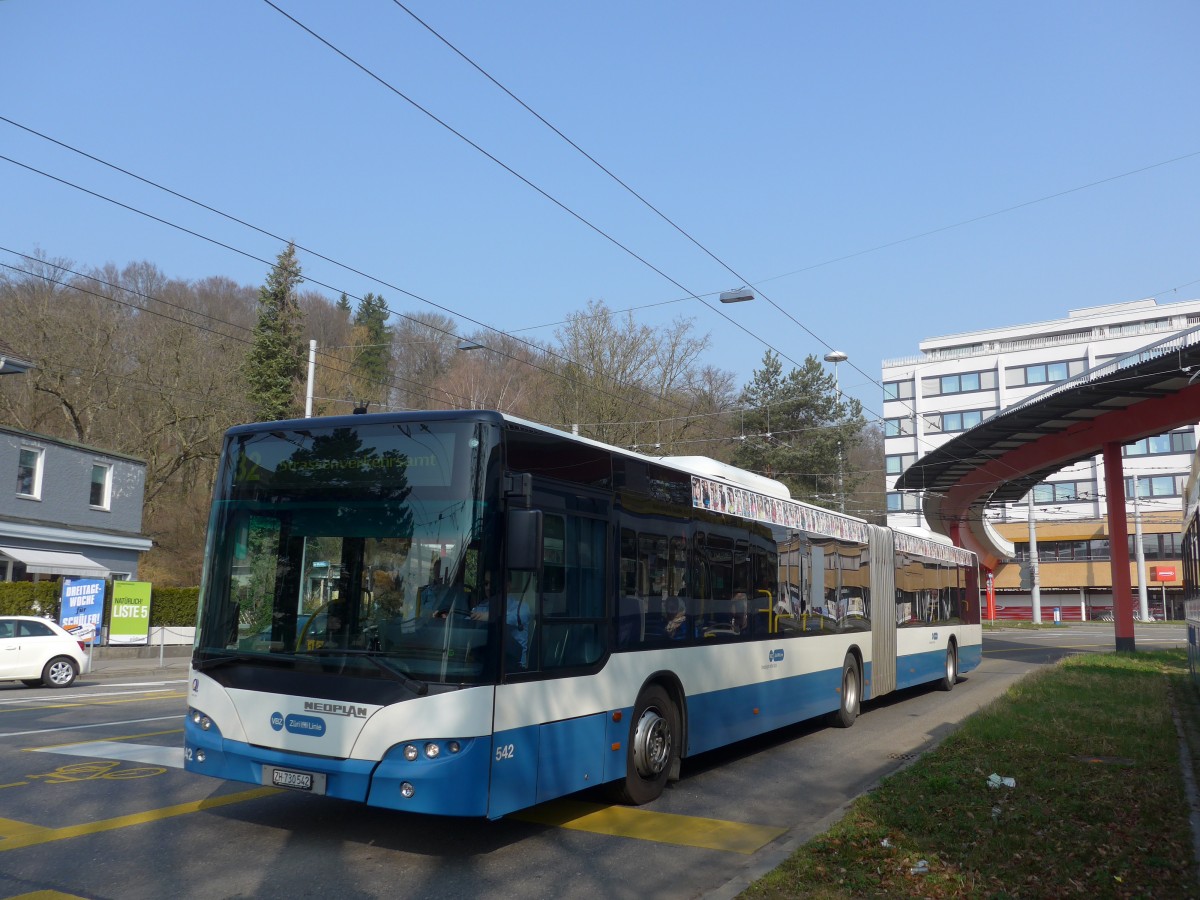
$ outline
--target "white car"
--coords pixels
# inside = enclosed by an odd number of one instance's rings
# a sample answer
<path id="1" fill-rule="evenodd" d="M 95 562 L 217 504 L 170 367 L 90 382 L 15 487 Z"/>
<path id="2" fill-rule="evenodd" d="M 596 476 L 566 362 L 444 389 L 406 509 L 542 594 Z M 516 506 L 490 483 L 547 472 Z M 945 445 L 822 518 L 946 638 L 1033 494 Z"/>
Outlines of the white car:
<path id="1" fill-rule="evenodd" d="M 30 616 L 0 616 L 0 681 L 19 680 L 31 687 L 43 684 L 52 688 L 62 688 L 73 684 L 86 659 L 84 645 L 52 620 Z"/>

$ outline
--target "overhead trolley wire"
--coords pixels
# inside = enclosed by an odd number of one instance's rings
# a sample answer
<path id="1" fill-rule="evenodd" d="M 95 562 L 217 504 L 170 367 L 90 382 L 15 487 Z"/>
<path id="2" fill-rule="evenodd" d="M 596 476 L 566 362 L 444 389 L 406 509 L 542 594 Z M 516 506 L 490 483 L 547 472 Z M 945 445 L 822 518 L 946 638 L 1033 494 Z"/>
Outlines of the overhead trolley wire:
<path id="1" fill-rule="evenodd" d="M 553 351 L 511 333 L 496 328 L 378 277 L 298 243 L 126 169 L 6 117 L 0 115 L 2 121 L 170 195 L 280 242 L 293 244 L 297 249 L 324 261 L 489 331 L 505 336 L 534 350 L 565 362 L 569 360 Z M 0 159 L 169 226 L 271 267 L 269 261 L 207 236 L 1 154 Z M 533 363 L 492 347 L 481 345 L 485 349 L 572 383 L 571 377 L 541 367 Z M 607 378 L 615 384 L 643 393 L 657 403 L 665 399 L 638 385 L 624 384 L 585 365 L 580 365 L 589 374 Z M 455 338 L 460 336 L 441 329 L 389 307 L 388 312 L 396 316 Z M 305 275 L 306 281 L 336 292 L 340 289 Z M 616 395 L 589 384 L 588 388 L 617 399 Z M 362 299 L 349 292 L 339 291 L 355 299 Z"/>
<path id="2" fill-rule="evenodd" d="M 745 285 L 751 282 L 591 155 L 521 99 L 467 55 L 398 0 L 392 0 L 395 4 L 528 112 L 693 244 Z M 645 261 L 546 193 L 389 84 L 373 72 L 277 7 L 269 0 L 263 0 L 269 5 L 364 72 L 391 90 L 527 184 L 641 261 Z M 759 292 L 768 303 L 830 351 L 833 347 L 778 304 L 760 288 Z M 779 351 L 724 313 L 720 314 L 795 366 L 799 365 L 795 360 Z M 851 367 L 873 383 L 882 388 L 882 383 L 851 362 Z M 684 291 L 688 290 L 655 267 L 649 266 Z M 720 312 L 689 290 L 690 294 L 711 310 Z M 875 418 L 882 420 L 882 414 L 868 409 Z M 839 396 L 846 396 L 838 385 L 837 389 Z M 926 439 L 921 439 L 927 446 L 931 446 Z M 915 415 L 915 409 L 909 406 L 910 411 Z"/>
<path id="3" fill-rule="evenodd" d="M 702 296 L 688 288 L 604 230 L 558 199 L 400 90 L 385 79 L 269 0 L 262 1 L 322 44 L 375 81 L 513 176 L 576 220 L 651 270 L 665 279 L 721 317 L 793 364 L 798 365 L 791 357 L 775 348 L 768 342 L 748 329 L 739 322 L 708 303 Z"/>
<path id="4" fill-rule="evenodd" d="M 1200 151 L 1195 151 L 1007 207 L 812 265 L 794 272 L 753 283 L 740 274 L 703 244 L 550 122 L 399 0 L 392 1 L 396 5 L 498 88 L 674 229 L 744 284 L 753 284 L 766 301 L 829 350 L 834 349 L 831 345 L 781 307 L 761 289 L 762 282 L 828 265 L 961 227 L 1167 165 L 1200 156 Z M 873 383 L 883 388 L 880 382 L 853 363 L 849 365 Z M 905 403 L 912 413 L 916 414 L 910 404 Z"/>
<path id="5" fill-rule="evenodd" d="M 48 275 L 35 273 L 1 262 L 0 266 L 16 273 L 39 278 L 49 283 L 138 311 L 143 312 L 226 339 L 249 346 L 253 345 L 253 340 L 169 315 L 163 312 L 89 290 L 78 285 L 52 278 Z M 204 318 L 238 331 L 246 330 L 244 326 L 188 308 L 125 286 L 111 283 L 95 276 L 75 271 L 64 266 L 51 263 L 55 269 L 119 291 L 176 309 L 187 314 Z M 354 373 L 323 362 L 320 367 L 335 374 L 350 375 Z M 402 383 L 424 390 L 431 390 L 430 386 L 397 376 Z M 33 261 L 40 261 L 36 258 L 0 245 L 0 250 Z M 394 380 L 389 382 L 378 381 L 369 383 L 385 387 L 402 387 Z M 467 399 L 442 390 L 442 395 L 461 400 Z M 426 394 L 421 398 L 435 402 L 436 396 Z"/>
<path id="6" fill-rule="evenodd" d="M 119 207 L 213 244 L 260 263 L 269 268 L 275 264 L 234 246 L 128 204 L 4 155 L 0 153 L 0 159 Z M 319 254 L 313 254 L 334 264 L 367 278 L 376 283 L 456 315 L 485 329 L 510 338 L 533 349 L 537 352 L 567 362 L 571 361 L 551 350 L 502 331 L 433 303 L 418 295 L 371 275 Z M 484 347 L 490 351 L 549 375 L 576 384 L 581 383 L 567 375 L 539 365 L 531 360 L 521 358 L 494 347 Z M 457 334 L 437 327 L 389 307 L 389 313 L 450 337 L 459 338 Z M 363 299 L 353 293 L 306 275 L 302 277 L 306 282 L 323 287 L 330 291 L 358 300 Z M 635 390 L 646 395 L 656 402 L 660 402 L 664 399 L 637 385 L 625 385 L 610 376 L 605 376 L 615 384 Z M 594 385 L 583 385 L 588 388 L 615 399 L 626 399 Z M 247 223 L 250 228 L 279 240 L 285 240 Z M 161 188 L 203 207 L 205 205 L 165 188 Z M 152 182 L 129 173 L 133 177 L 153 186 L 160 187 Z M 579 366 L 593 375 L 602 375 L 586 366 Z M 241 221 L 214 209 L 218 214 L 235 221 Z M 288 242 L 307 252 L 312 252 L 293 242 Z M 642 403 L 643 408 L 651 409 L 646 404 Z"/>

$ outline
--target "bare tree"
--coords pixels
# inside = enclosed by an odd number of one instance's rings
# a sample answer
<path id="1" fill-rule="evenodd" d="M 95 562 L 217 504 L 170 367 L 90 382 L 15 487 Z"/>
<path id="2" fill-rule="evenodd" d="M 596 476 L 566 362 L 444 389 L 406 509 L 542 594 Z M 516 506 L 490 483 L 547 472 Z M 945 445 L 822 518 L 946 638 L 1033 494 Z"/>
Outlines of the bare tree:
<path id="1" fill-rule="evenodd" d="M 443 380 L 453 365 L 457 349 L 457 325 L 453 319 L 437 313 L 419 312 L 404 314 L 393 327 L 392 336 L 393 388 L 389 401 L 391 407 L 405 409 L 434 409 L 446 406 L 448 393 L 442 386 Z M 461 404 L 450 404 L 452 408 Z"/>
<path id="2" fill-rule="evenodd" d="M 548 377 L 543 351 L 527 342 L 496 332 L 477 332 L 464 338 L 469 345 L 479 345 L 476 349 L 455 354 L 448 371 L 441 381 L 440 392 L 448 407 L 476 409 L 495 409 L 534 419 L 541 410 L 540 399 L 545 393 L 545 387 Z"/>
<path id="3" fill-rule="evenodd" d="M 727 404 L 729 384 L 715 370 L 704 375 L 698 360 L 709 345 L 709 338 L 695 335 L 691 320 L 676 319 L 669 328 L 658 330 L 636 322 L 631 313 L 619 318 L 601 301 L 590 301 L 584 311 L 569 315 L 565 325 L 557 331 L 558 353 L 568 361 L 557 366 L 560 378 L 553 393 L 554 413 L 560 422 L 579 424 L 581 433 L 616 445 L 656 445 L 660 448 L 685 439 L 701 429 L 695 416 L 700 408 L 716 403 Z M 715 388 L 715 392 L 695 394 L 697 388 Z"/>
<path id="4" fill-rule="evenodd" d="M 146 559 L 159 582 L 194 583 L 198 577 L 205 516 L 222 435 L 229 426 L 250 417 L 238 373 L 247 345 L 253 292 L 221 279 L 210 279 L 195 286 L 165 277 L 149 263 L 137 263 L 120 270 L 111 265 L 74 275 L 67 262 L 41 259 L 0 280 L 0 308 L 11 340 L 35 360 L 35 368 L 28 375 L 0 383 L 0 411 L 5 421 L 26 429 L 130 454 L 145 460 L 148 473 L 143 528 L 157 543 Z"/>

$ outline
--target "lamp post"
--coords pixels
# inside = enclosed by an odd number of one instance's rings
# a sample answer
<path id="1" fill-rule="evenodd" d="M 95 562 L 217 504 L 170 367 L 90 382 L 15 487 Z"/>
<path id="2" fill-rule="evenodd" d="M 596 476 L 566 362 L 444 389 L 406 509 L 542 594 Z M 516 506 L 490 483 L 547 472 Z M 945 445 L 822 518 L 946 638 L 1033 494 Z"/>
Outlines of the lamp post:
<path id="1" fill-rule="evenodd" d="M 317 341 L 313 338 L 309 343 L 308 360 L 305 393 L 305 418 L 311 418 L 314 395 Z M 324 347 L 325 351 L 345 349 L 351 349 L 360 350 L 379 347 L 394 347 L 392 341 L 385 344 L 357 344 L 332 346 Z M 365 412 L 370 400 L 366 399 L 351 399 L 356 413 L 360 411 Z M 434 341 L 418 341 L 404 342 L 401 346 L 411 346 L 419 344 L 438 343 Z M 460 345 L 458 349 L 470 349 Z"/>
<path id="2" fill-rule="evenodd" d="M 834 370 L 835 390 L 840 410 L 841 396 L 838 375 L 838 363 L 848 360 L 848 356 L 844 351 L 832 350 L 823 356 L 825 361 L 833 363 Z M 837 450 L 838 482 L 839 511 L 845 513 L 845 501 L 843 475 L 842 443 L 839 435 Z"/>

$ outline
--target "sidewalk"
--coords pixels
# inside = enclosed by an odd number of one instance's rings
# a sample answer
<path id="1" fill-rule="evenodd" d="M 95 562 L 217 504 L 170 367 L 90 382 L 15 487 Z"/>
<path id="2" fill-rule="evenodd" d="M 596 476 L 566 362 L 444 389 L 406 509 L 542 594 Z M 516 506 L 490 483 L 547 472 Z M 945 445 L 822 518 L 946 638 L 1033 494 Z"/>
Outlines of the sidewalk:
<path id="1" fill-rule="evenodd" d="M 87 665 L 79 677 L 83 680 L 96 677 L 133 676 L 184 679 L 187 675 L 191 659 L 192 646 L 188 645 L 169 645 L 162 647 L 100 647 L 91 649 L 91 666 L 89 672 Z"/>

